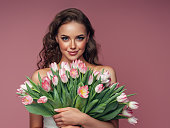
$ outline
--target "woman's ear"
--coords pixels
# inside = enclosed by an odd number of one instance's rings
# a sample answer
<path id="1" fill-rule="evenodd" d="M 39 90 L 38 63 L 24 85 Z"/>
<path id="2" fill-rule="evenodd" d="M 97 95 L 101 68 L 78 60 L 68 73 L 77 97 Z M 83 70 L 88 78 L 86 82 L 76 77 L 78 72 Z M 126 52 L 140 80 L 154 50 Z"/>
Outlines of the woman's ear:
<path id="1" fill-rule="evenodd" d="M 57 43 L 58 43 L 59 40 L 58 39 L 57 34 L 55 38 Z"/>

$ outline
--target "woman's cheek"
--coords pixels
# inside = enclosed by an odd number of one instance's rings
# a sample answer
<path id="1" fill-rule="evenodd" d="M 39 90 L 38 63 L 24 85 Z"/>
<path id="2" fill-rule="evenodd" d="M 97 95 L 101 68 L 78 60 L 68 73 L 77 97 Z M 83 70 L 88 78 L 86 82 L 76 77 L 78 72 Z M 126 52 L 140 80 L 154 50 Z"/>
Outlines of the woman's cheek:
<path id="1" fill-rule="evenodd" d="M 59 44 L 60 48 L 60 50 L 67 50 L 68 48 L 68 44 L 66 44 L 62 42 L 62 43 Z"/>
<path id="2" fill-rule="evenodd" d="M 86 42 L 81 42 L 83 43 L 79 44 L 79 49 L 83 50 L 84 48 L 85 50 Z"/>

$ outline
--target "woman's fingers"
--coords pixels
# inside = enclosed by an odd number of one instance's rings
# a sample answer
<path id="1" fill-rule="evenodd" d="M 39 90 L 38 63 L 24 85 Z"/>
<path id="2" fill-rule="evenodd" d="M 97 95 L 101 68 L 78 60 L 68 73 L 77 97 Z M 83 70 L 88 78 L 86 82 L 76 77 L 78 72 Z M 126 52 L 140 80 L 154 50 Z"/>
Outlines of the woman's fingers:
<path id="1" fill-rule="evenodd" d="M 61 118 L 62 117 L 62 113 L 58 114 L 57 114 L 53 116 L 54 119 Z"/>
<path id="2" fill-rule="evenodd" d="M 81 112 L 77 109 L 69 107 L 65 108 L 60 108 L 56 110 L 55 108 L 56 113 L 57 112 L 59 113 L 53 116 L 54 120 L 56 123 L 56 124 L 61 126 L 62 125 L 77 125 L 81 124 L 84 117 L 84 113 Z"/>
<path id="3" fill-rule="evenodd" d="M 54 109 L 54 111 L 61 113 L 59 112 L 64 112 L 70 110 L 70 107 L 68 107 L 64 108 Z"/>
<path id="4" fill-rule="evenodd" d="M 78 126 L 72 126 L 68 125 L 70 126 L 61 127 L 64 128 L 81 128 Z"/>
<path id="5" fill-rule="evenodd" d="M 54 119 L 55 121 L 56 122 L 63 122 L 62 118 L 58 118 Z"/>

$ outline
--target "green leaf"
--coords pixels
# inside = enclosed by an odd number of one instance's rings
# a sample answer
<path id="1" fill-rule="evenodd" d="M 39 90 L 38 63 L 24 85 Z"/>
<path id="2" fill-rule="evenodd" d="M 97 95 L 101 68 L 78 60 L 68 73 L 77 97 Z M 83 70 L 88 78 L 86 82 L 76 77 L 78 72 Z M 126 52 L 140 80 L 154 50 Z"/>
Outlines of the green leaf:
<path id="1" fill-rule="evenodd" d="M 65 88 L 64 87 L 65 91 L 66 103 L 66 107 L 67 107 L 71 106 L 72 102 L 71 96 L 69 92 L 68 93 L 68 89 L 67 86 L 64 86 Z"/>
<path id="2" fill-rule="evenodd" d="M 62 98 L 62 88 L 61 90 L 62 83 L 61 79 L 58 75 L 58 85 L 56 87 L 58 94 L 62 102 L 61 96 Z"/>
<path id="3" fill-rule="evenodd" d="M 127 119 L 130 118 L 122 115 L 118 115 L 113 119 Z"/>
<path id="4" fill-rule="evenodd" d="M 57 77 L 57 72 L 56 74 L 57 70 L 56 72 L 51 68 L 50 68 L 54 76 L 55 74 Z"/>
<path id="5" fill-rule="evenodd" d="M 39 103 L 35 104 L 25 105 L 25 108 L 31 113 L 44 116 L 45 117 L 49 117 L 53 116 L 53 113 L 48 110 L 43 104 L 37 104 Z"/>
<path id="6" fill-rule="evenodd" d="M 39 91 L 39 88 L 38 87 L 30 78 L 26 76 L 29 81 L 35 90 Z"/>
<path id="7" fill-rule="evenodd" d="M 40 82 L 41 85 L 42 81 L 42 80 L 40 75 L 38 71 L 38 78 Z"/>
<path id="8" fill-rule="evenodd" d="M 107 114 L 115 110 L 115 108 L 116 110 L 118 106 L 118 102 L 116 101 L 114 102 L 112 102 L 108 104 L 107 105 L 104 111 L 103 112 L 103 113 L 96 114 L 94 117 L 95 118 L 97 118 Z"/>
<path id="9" fill-rule="evenodd" d="M 50 94 L 44 90 L 40 85 L 39 87 L 40 91 L 42 96 L 46 96 L 48 99 L 52 99 L 54 98 L 50 95 L 52 94 Z"/>
<path id="10" fill-rule="evenodd" d="M 35 99 L 39 98 L 39 94 L 36 92 L 31 90 L 31 89 L 27 83 L 26 84 L 27 90 L 24 89 L 24 91 L 28 93 L 33 99 Z"/>
<path id="11" fill-rule="evenodd" d="M 109 92 L 110 88 L 106 88 L 94 98 L 99 99 L 100 99 L 100 100 L 104 98 L 107 100 L 109 98 L 106 96 Z M 104 99 L 103 101 L 105 101 Z M 103 103 L 102 101 L 101 103 Z"/>
<path id="12" fill-rule="evenodd" d="M 84 85 L 87 85 L 88 84 L 88 80 L 90 75 L 90 70 L 87 70 L 83 78 L 82 79 L 82 83 L 83 81 Z"/>
<path id="13" fill-rule="evenodd" d="M 88 104 L 91 100 L 92 101 L 96 94 L 95 89 L 96 86 L 101 83 L 101 77 L 100 79 L 95 82 L 95 83 L 91 85 L 91 89 L 89 91 L 89 99 Z"/>
<path id="14" fill-rule="evenodd" d="M 91 113 L 89 114 L 94 113 L 102 113 L 105 109 L 107 104 L 103 103 L 98 105 L 88 113 Z"/>
<path id="15" fill-rule="evenodd" d="M 86 102 L 87 99 L 85 98 L 81 98 L 83 97 L 78 96 L 75 103 L 75 108 L 79 109 L 81 111 L 84 106 L 85 106 Z"/>
<path id="16" fill-rule="evenodd" d="M 104 72 L 104 68 L 103 68 L 101 73 L 103 74 Z"/>
<path id="17" fill-rule="evenodd" d="M 108 103 L 113 101 L 125 90 L 120 91 L 122 92 L 117 93 L 108 99 L 105 103 L 108 104 Z"/>
<path id="18" fill-rule="evenodd" d="M 62 105 L 61 98 L 60 98 L 58 93 L 55 87 L 54 89 L 53 98 L 56 105 L 56 108 L 62 108 L 63 106 Z"/>
<path id="19" fill-rule="evenodd" d="M 88 104 L 86 108 L 85 113 L 88 113 L 94 106 L 95 108 L 95 106 L 98 102 L 100 100 L 96 99 L 94 100 Z"/>
<path id="20" fill-rule="evenodd" d="M 16 91 L 16 94 L 22 96 L 27 96 L 25 94 L 17 93 Z"/>
<path id="21" fill-rule="evenodd" d="M 127 95 L 127 97 L 136 95 L 136 93 L 134 94 Z"/>
<path id="22" fill-rule="evenodd" d="M 123 109 L 125 105 L 126 104 L 119 104 L 117 109 L 114 111 L 108 114 L 102 116 L 97 119 L 104 121 L 108 121 L 114 119 Z"/>
<path id="23" fill-rule="evenodd" d="M 111 96 L 112 96 L 116 93 L 118 93 L 123 90 L 123 88 L 126 86 L 122 86 L 120 87 L 115 90 L 114 91 Z"/>

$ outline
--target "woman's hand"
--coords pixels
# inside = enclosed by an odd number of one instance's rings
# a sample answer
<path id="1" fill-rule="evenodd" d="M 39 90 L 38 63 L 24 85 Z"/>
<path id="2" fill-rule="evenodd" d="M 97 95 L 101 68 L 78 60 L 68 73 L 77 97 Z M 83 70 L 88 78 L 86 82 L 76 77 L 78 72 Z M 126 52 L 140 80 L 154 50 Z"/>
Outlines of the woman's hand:
<path id="1" fill-rule="evenodd" d="M 83 113 L 76 108 L 67 107 L 65 108 L 56 109 L 54 110 L 60 114 L 57 114 L 53 116 L 54 120 L 55 121 L 57 126 L 62 127 L 69 126 L 67 125 L 71 126 L 70 125 L 74 127 L 73 125 L 82 125 L 85 121 L 86 115 L 87 114 Z"/>
<path id="2" fill-rule="evenodd" d="M 64 126 L 66 127 L 61 127 L 64 128 L 81 128 L 78 126 Z"/>

